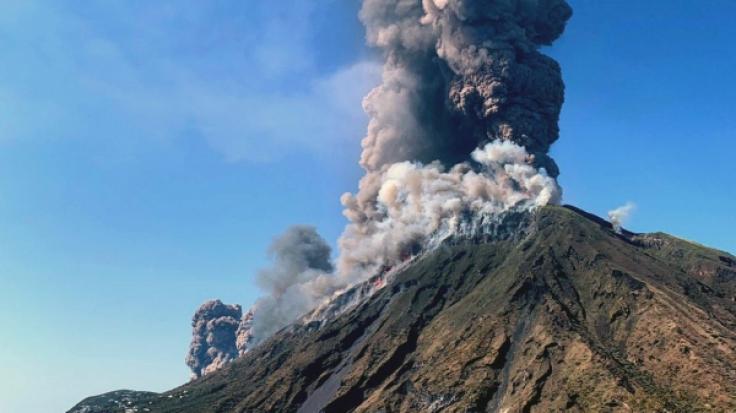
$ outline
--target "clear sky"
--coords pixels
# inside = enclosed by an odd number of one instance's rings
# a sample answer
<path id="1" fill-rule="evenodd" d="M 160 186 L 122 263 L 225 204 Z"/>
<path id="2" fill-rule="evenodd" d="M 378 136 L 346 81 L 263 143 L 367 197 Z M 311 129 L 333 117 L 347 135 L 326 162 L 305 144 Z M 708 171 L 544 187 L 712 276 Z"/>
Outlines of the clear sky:
<path id="1" fill-rule="evenodd" d="M 333 245 L 343 226 L 339 195 L 354 190 L 361 172 L 356 163 L 366 120 L 360 108 L 361 97 L 377 82 L 376 56 L 364 47 L 357 0 L 143 1 L 114 2 L 11 0 L 0 3 L 0 324 L 0 412 L 44 413 L 64 411 L 85 396 L 120 388 L 162 391 L 188 380 L 184 357 L 190 338 L 190 317 L 197 306 L 209 297 L 249 306 L 259 294 L 251 278 L 266 261 L 265 251 L 272 237 L 294 223 L 314 224 Z M 628 227 L 636 231 L 663 231 L 736 253 L 736 161 L 736 82 L 732 81 L 736 68 L 736 2 L 729 0 L 691 1 L 571 0 L 575 13 L 562 40 L 546 51 L 560 61 L 568 90 L 561 120 L 561 138 L 552 150 L 562 172 L 565 201 L 601 215 L 629 200 L 638 205 Z"/>

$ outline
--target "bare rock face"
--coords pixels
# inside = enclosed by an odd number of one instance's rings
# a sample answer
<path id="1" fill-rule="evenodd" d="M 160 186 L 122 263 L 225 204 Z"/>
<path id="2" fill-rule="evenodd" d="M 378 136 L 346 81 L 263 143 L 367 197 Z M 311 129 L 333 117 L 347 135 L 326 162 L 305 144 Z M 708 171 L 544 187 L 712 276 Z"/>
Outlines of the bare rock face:
<path id="1" fill-rule="evenodd" d="M 516 237 L 449 243 L 415 260 L 365 300 L 325 323 L 296 325 L 282 331 L 214 373 L 161 395 L 143 394 L 133 402 L 154 412 L 460 412 L 653 412 L 736 411 L 736 257 L 663 234 L 616 233 L 608 222 L 574 208 L 546 207 L 538 211 Z M 98 412 L 123 412 L 113 406 Z"/>
<path id="2" fill-rule="evenodd" d="M 193 317 L 192 325 L 193 329 L 193 337 L 185 363 L 191 368 L 193 377 L 196 378 L 212 372 L 239 356 L 236 344 L 236 332 L 239 326 L 242 315 L 242 311 L 240 305 L 227 305 L 218 300 L 206 301 L 198 310 Z"/>

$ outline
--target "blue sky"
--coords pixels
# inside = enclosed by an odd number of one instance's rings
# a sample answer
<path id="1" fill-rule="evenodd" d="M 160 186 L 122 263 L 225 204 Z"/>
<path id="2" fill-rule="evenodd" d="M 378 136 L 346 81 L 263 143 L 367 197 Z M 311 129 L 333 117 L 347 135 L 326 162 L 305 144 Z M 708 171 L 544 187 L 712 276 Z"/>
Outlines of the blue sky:
<path id="1" fill-rule="evenodd" d="M 377 57 L 363 46 L 363 32 L 356 17 L 358 1 L 153 1 L 101 2 L 27 0 L 0 4 L 0 321 L 4 327 L 0 333 L 0 412 L 62 412 L 84 396 L 119 388 L 165 390 L 186 381 L 188 373 L 183 361 L 190 337 L 190 317 L 201 301 L 216 297 L 248 306 L 259 295 L 251 276 L 266 263 L 266 249 L 272 237 L 294 223 L 314 224 L 333 245 L 344 224 L 338 199 L 342 192 L 354 190 L 361 171 L 356 164 L 366 120 L 360 108 L 361 97 L 378 79 Z M 568 90 L 561 120 L 561 138 L 552 150 L 562 172 L 565 201 L 601 215 L 629 200 L 638 206 L 628 226 L 634 231 L 663 231 L 736 253 L 735 180 L 736 120 L 736 51 L 733 1 L 611 1 L 571 0 L 575 13 L 563 38 L 547 51 L 560 61 Z"/>

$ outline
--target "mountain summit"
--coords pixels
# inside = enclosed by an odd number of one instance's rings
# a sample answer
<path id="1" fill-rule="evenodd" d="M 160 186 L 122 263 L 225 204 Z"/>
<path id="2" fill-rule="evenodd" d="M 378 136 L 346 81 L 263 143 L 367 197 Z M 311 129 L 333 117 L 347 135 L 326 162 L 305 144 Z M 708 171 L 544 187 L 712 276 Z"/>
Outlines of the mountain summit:
<path id="1" fill-rule="evenodd" d="M 279 332 L 237 360 L 216 371 L 163 394 L 121 391 L 85 399 L 69 413 L 126 412 L 498 412 L 600 411 L 621 412 L 664 411 L 736 411 L 736 257 L 661 233 L 643 234 L 617 233 L 608 222 L 575 208 L 548 206 L 517 218 L 495 237 L 449 241 L 415 259 L 359 305 L 324 323 L 298 323 Z"/>

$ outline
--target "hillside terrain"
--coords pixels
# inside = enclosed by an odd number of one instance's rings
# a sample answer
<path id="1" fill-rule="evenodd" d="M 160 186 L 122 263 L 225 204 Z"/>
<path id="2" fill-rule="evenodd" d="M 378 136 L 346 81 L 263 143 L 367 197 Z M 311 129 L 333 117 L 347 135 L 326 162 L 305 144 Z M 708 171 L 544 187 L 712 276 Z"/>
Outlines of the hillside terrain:
<path id="1" fill-rule="evenodd" d="M 324 324 L 310 323 L 286 328 L 238 360 L 213 373 L 165 393 L 112 393 L 85 399 L 69 413 L 124 412 L 506 412 L 549 412 L 736 411 L 736 257 L 661 233 L 644 234 L 616 233 L 607 222 L 572 207 L 545 207 L 515 222 L 510 231 L 494 238 L 450 241 L 418 258 L 385 286 L 357 307 Z"/>

